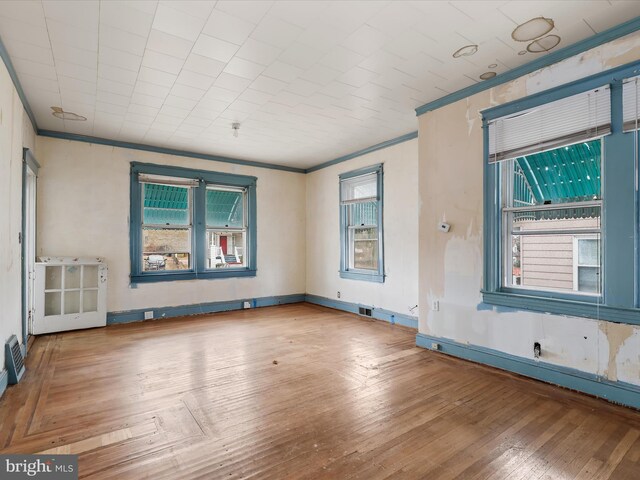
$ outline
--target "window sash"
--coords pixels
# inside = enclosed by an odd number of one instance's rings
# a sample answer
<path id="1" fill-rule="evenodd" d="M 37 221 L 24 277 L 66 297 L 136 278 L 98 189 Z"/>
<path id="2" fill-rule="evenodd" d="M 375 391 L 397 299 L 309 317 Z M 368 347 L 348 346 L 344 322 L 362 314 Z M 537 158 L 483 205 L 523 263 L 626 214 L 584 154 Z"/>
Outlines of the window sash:
<path id="1" fill-rule="evenodd" d="M 360 203 L 376 201 L 379 199 L 378 184 L 378 171 L 368 173 L 340 180 L 340 201 L 342 205 L 354 203 Z"/>
<path id="2" fill-rule="evenodd" d="M 611 133 L 611 106 L 609 85 L 571 96 L 514 114 L 492 120 L 488 124 L 489 155 L 488 162 L 492 163 L 553 149 L 565 145 L 594 139 Z"/>
<path id="3" fill-rule="evenodd" d="M 175 182 L 167 183 L 160 183 L 144 181 L 139 181 L 141 192 L 140 201 L 140 212 L 141 226 L 144 227 L 170 228 L 174 228 L 178 229 L 193 226 L 193 189 Z M 177 223 L 145 223 L 145 185 L 149 184 L 156 185 L 160 185 L 179 188 L 187 188 L 188 218 L 188 223 L 183 224 Z M 174 179 L 172 177 L 164 177 Z"/>
<path id="4" fill-rule="evenodd" d="M 640 126 L 640 77 L 636 76 L 637 77 L 628 78 L 623 81 L 623 131 L 626 132 L 638 130 Z"/>
<path id="5" fill-rule="evenodd" d="M 207 252 L 207 256 L 210 257 L 211 253 L 211 245 L 209 241 L 209 233 L 242 233 L 242 262 L 232 267 L 225 267 L 228 269 L 244 269 L 248 266 L 249 256 L 247 246 L 247 238 L 248 232 L 246 228 L 237 229 L 221 228 L 211 228 L 207 227 L 205 234 L 207 240 L 206 244 Z M 207 271 L 215 271 L 218 269 L 215 267 L 206 266 Z M 224 256 L 232 256 L 227 252 Z M 234 251 L 233 255 L 236 255 Z M 206 259 L 210 261 L 210 258 Z"/>
<path id="6" fill-rule="evenodd" d="M 231 187 L 207 184 L 206 191 L 232 192 L 241 193 L 242 195 L 241 199 L 242 203 L 242 219 L 240 227 L 234 226 L 229 226 L 229 224 L 221 224 L 209 223 L 207 216 L 208 203 L 205 197 L 205 217 L 207 220 L 207 229 L 214 229 L 237 230 L 239 231 L 247 228 L 247 222 L 248 197 L 246 188 Z"/>
<path id="7" fill-rule="evenodd" d="M 185 253 L 189 255 L 189 261 L 188 268 L 184 270 L 175 270 L 181 272 L 193 271 L 194 267 L 194 257 L 193 253 L 194 247 L 193 248 L 194 241 L 193 228 L 190 226 L 184 226 L 176 227 L 160 225 L 161 226 L 151 225 L 143 225 L 141 229 L 142 247 L 139 258 L 141 272 L 146 272 L 154 270 L 145 270 L 144 266 L 145 256 L 156 255 L 165 256 L 171 254 L 181 254 Z M 144 230 L 165 230 L 170 231 L 185 230 L 188 235 L 187 245 L 189 245 L 189 248 L 181 251 L 167 252 L 153 252 L 145 251 L 144 244 Z"/>
<path id="8" fill-rule="evenodd" d="M 349 251 L 348 260 L 349 270 L 359 272 L 368 272 L 366 273 L 377 272 L 379 269 L 379 257 L 380 259 L 379 250 L 380 246 L 379 237 L 380 233 L 377 226 L 354 226 L 348 228 L 348 240 L 349 246 L 348 253 Z M 376 242 L 375 255 L 372 262 L 375 264 L 375 268 L 357 267 L 355 265 L 355 249 L 357 243 L 366 243 Z M 375 229 L 375 235 L 371 238 L 355 239 L 356 230 L 362 230 L 369 229 Z"/>

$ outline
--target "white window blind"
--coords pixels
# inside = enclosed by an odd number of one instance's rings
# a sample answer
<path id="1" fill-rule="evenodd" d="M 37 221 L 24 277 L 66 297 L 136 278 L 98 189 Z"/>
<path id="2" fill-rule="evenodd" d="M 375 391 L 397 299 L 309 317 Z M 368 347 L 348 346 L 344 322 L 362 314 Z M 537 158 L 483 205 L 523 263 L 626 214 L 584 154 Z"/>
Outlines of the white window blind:
<path id="1" fill-rule="evenodd" d="M 609 85 L 600 88 L 568 97 L 527 110 L 493 120 L 489 122 L 489 163 L 505 160 L 603 136 L 611 133 L 611 110 Z"/>
<path id="2" fill-rule="evenodd" d="M 189 187 L 197 187 L 199 183 L 197 179 L 174 177 L 158 175 L 144 174 L 139 174 L 138 179 L 140 183 L 146 183 L 164 185 L 178 186 Z"/>
<path id="3" fill-rule="evenodd" d="M 640 77 L 632 77 L 634 78 L 625 79 L 623 83 L 623 131 L 627 132 L 639 129 L 640 117 Z"/>
<path id="4" fill-rule="evenodd" d="M 341 201 L 343 204 L 354 203 L 359 203 L 375 201 L 378 199 L 378 191 L 377 172 L 373 172 L 367 174 L 345 179 L 341 181 Z"/>

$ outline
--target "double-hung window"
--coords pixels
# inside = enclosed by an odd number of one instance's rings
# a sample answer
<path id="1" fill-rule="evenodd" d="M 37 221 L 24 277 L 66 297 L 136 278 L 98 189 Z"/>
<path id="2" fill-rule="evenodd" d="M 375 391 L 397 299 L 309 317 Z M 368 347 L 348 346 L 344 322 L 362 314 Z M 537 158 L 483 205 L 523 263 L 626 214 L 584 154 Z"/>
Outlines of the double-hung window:
<path id="1" fill-rule="evenodd" d="M 166 166 L 132 163 L 131 180 L 131 283 L 187 279 L 244 276 L 256 276 L 256 178 L 252 177 Z"/>
<path id="2" fill-rule="evenodd" d="M 381 164 L 340 175 L 340 211 L 341 233 L 341 264 L 340 273 L 343 278 L 357 279 L 378 282 L 384 282 L 383 249 L 382 183 L 383 173 Z"/>
<path id="3" fill-rule="evenodd" d="M 605 86 L 521 111 L 491 119 L 486 122 L 487 168 L 485 188 L 485 211 L 488 216 L 485 233 L 485 241 L 489 250 L 485 255 L 485 301 L 496 301 L 494 294 L 512 294 L 518 296 L 600 303 L 603 291 L 602 218 L 603 205 L 602 168 L 604 153 L 604 137 L 611 133 L 611 118 L 610 87 Z"/>

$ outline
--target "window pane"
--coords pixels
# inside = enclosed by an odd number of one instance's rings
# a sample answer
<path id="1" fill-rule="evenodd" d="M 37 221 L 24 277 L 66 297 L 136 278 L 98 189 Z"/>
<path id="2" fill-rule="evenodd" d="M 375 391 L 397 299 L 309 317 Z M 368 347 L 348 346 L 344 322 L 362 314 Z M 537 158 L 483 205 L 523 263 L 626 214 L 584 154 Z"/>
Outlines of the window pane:
<path id="1" fill-rule="evenodd" d="M 599 267 L 578 267 L 578 290 L 584 292 L 595 293 L 599 293 L 599 287 L 600 281 L 599 277 L 600 269 Z"/>
<path id="2" fill-rule="evenodd" d="M 57 315 L 61 315 L 61 300 L 62 296 L 61 292 L 46 292 L 45 295 L 45 316 Z"/>
<path id="3" fill-rule="evenodd" d="M 190 229 L 173 229 L 151 228 L 143 228 L 143 271 L 158 270 L 181 270 L 190 268 L 191 236 Z"/>
<path id="4" fill-rule="evenodd" d="M 601 140 L 594 140 L 548 151 L 521 157 L 505 163 L 509 164 L 513 161 L 512 178 L 512 206 L 517 207 L 532 205 L 554 204 L 597 199 L 601 198 Z"/>
<path id="5" fill-rule="evenodd" d="M 143 184 L 143 223 L 149 225 L 190 225 L 189 196 L 191 188 L 166 185 L 150 184 Z"/>
<path id="6" fill-rule="evenodd" d="M 206 196 L 206 218 L 207 226 L 240 228 L 244 227 L 243 213 L 244 209 L 244 192 L 238 191 L 230 191 L 211 189 L 207 189 Z"/>
<path id="7" fill-rule="evenodd" d="M 378 270 L 378 228 L 356 228 L 352 230 L 353 240 L 353 268 L 357 269 Z"/>
<path id="8" fill-rule="evenodd" d="M 347 206 L 349 219 L 348 220 L 348 225 L 351 226 L 378 225 L 378 202 L 364 202 L 360 203 L 351 204 Z"/>
<path id="9" fill-rule="evenodd" d="M 82 312 L 93 312 L 97 311 L 97 304 L 98 290 L 83 290 L 83 307 Z"/>
<path id="10" fill-rule="evenodd" d="M 64 291 L 64 314 L 74 314 L 80 312 L 80 291 Z"/>
<path id="11" fill-rule="evenodd" d="M 45 290 L 62 289 L 62 266 L 46 266 L 45 275 Z"/>
<path id="12" fill-rule="evenodd" d="M 599 265 L 599 241 L 596 239 L 578 239 L 578 265 L 588 266 Z"/>
<path id="13" fill-rule="evenodd" d="M 208 268 L 237 268 L 246 266 L 246 257 L 245 252 L 246 248 L 245 231 L 240 231 L 208 230 L 207 233 L 208 257 Z"/>
<path id="14" fill-rule="evenodd" d="M 377 172 L 373 172 L 368 174 L 342 180 L 341 181 L 341 201 L 346 202 L 377 197 Z"/>
<path id="15" fill-rule="evenodd" d="M 65 271 L 64 288 L 67 289 L 71 289 L 80 288 L 81 266 L 72 266 L 65 267 Z"/>

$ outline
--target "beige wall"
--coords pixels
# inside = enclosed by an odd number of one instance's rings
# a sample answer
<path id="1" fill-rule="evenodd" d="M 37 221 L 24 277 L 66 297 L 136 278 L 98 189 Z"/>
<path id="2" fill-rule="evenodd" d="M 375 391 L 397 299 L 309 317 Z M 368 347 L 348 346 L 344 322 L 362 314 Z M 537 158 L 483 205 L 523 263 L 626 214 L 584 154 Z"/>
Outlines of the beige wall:
<path id="1" fill-rule="evenodd" d="M 19 241 L 22 219 L 22 148 L 26 147 L 34 150 L 35 134 L 6 68 L 0 65 L 0 207 L 0 269 L 0 303 L 1 307 L 0 324 L 0 337 L 3 345 L 13 333 L 22 341 L 21 288 L 21 246 Z M 4 370 L 4 346 L 0 346 L 0 370 Z"/>
<path id="2" fill-rule="evenodd" d="M 415 139 L 307 174 L 307 293 L 337 300 L 337 291 L 341 293 L 340 300 L 384 309 L 406 315 L 417 316 L 417 309 L 411 310 L 418 304 L 418 254 L 417 203 L 418 143 Z M 384 186 L 384 249 L 386 278 L 384 284 L 340 278 L 339 174 L 380 163 L 384 163 Z"/>
<path id="3" fill-rule="evenodd" d="M 37 142 L 42 165 L 38 193 L 38 255 L 100 256 L 105 258 L 109 269 L 107 310 L 111 312 L 156 307 L 173 306 L 291 294 L 305 293 L 305 176 L 301 174 L 140 151 L 43 137 L 38 137 Z M 239 278 L 164 282 L 139 285 L 133 289 L 129 284 L 130 263 L 129 252 L 130 165 L 132 161 L 169 165 L 257 176 L 257 271 L 256 278 Z"/>
<path id="4" fill-rule="evenodd" d="M 640 328 L 607 322 L 490 307 L 481 303 L 482 271 L 483 140 L 481 124 L 481 110 L 596 73 L 640 58 L 640 33 L 635 33 L 503 85 L 477 94 L 423 115 L 419 117 L 419 276 L 420 332 L 497 350 L 521 357 L 533 358 L 533 342 L 541 342 L 544 361 L 640 385 Z M 452 225 L 450 233 L 445 235 L 436 230 L 436 223 L 444 219 Z M 439 311 L 430 308 L 435 300 L 439 301 Z"/>

